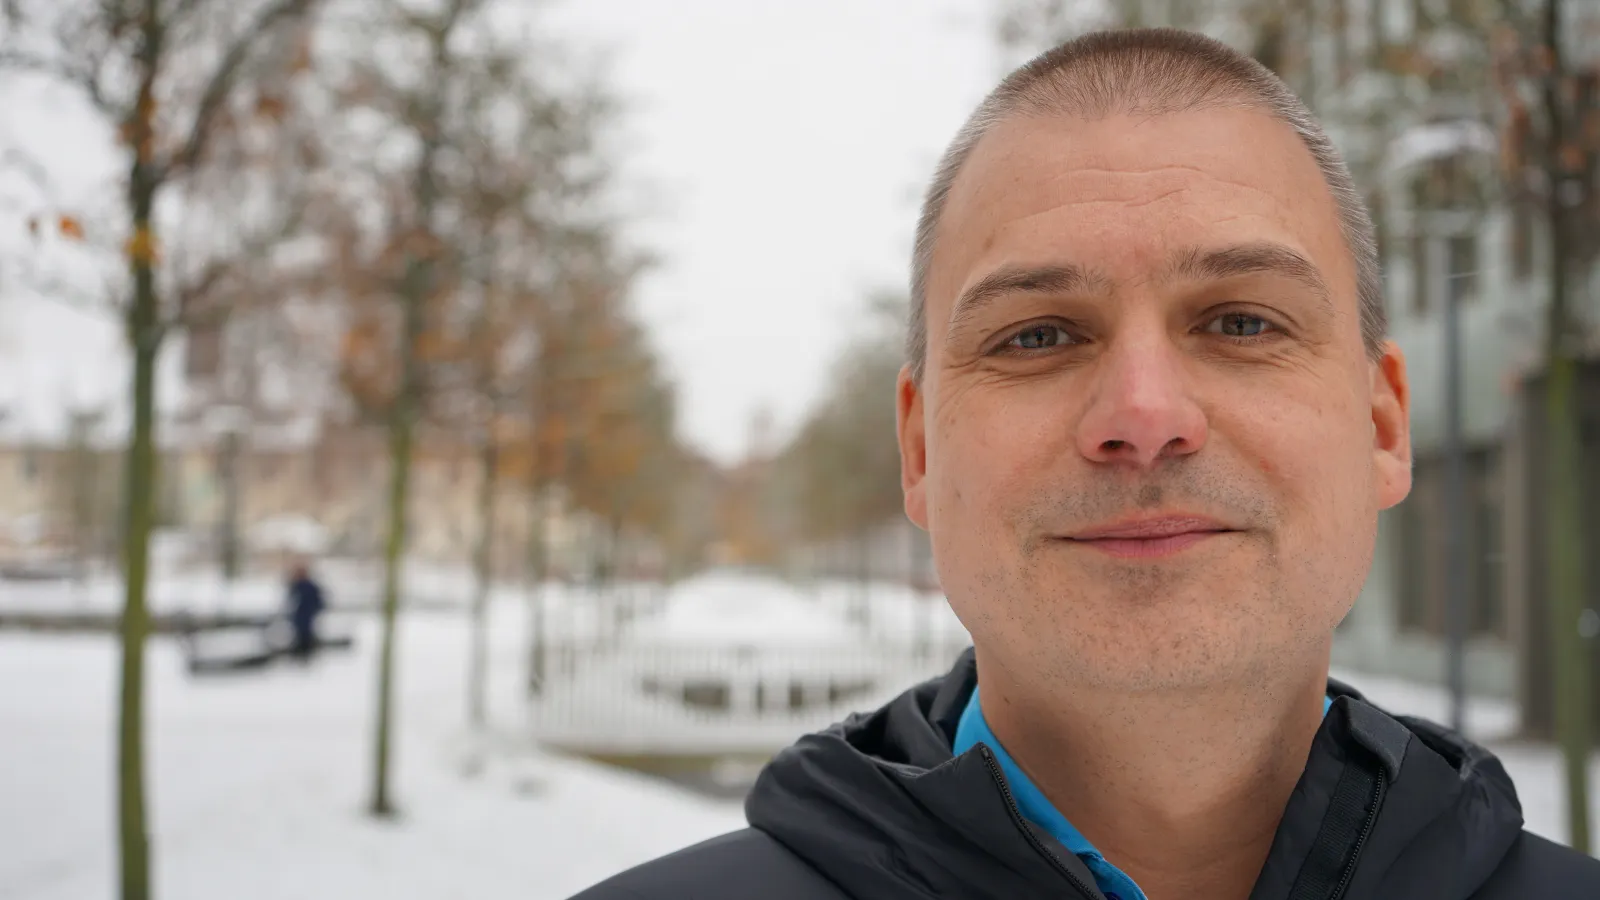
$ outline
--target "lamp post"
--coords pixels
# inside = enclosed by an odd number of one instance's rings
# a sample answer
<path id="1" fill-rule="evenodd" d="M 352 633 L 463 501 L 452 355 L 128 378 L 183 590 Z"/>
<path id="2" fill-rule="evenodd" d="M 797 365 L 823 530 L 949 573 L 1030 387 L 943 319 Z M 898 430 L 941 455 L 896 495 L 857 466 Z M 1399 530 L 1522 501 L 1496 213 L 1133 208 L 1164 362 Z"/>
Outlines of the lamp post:
<path id="1" fill-rule="evenodd" d="M 1499 145 L 1495 134 L 1482 121 L 1467 118 L 1423 124 L 1401 133 L 1387 148 L 1384 169 L 1392 190 L 1408 193 L 1402 185 L 1420 177 L 1422 190 L 1411 197 L 1421 208 L 1412 210 L 1411 225 L 1423 239 L 1424 258 L 1413 262 L 1427 274 L 1428 306 L 1441 312 L 1443 433 L 1441 446 L 1445 478 L 1443 504 L 1444 569 L 1443 575 L 1446 652 L 1445 674 L 1450 696 L 1450 726 L 1460 732 L 1465 726 L 1465 650 L 1468 614 L 1467 589 L 1465 450 L 1461 384 L 1462 376 L 1461 331 L 1459 302 L 1464 273 L 1456 272 L 1450 249 L 1452 239 L 1475 234 L 1489 201 L 1485 190 L 1493 183 L 1492 164 Z"/>
<path id="2" fill-rule="evenodd" d="M 218 481 L 221 487 L 221 508 L 218 521 L 218 561 L 223 583 L 224 599 L 241 571 L 241 552 L 239 532 L 239 466 L 242 437 L 249 424 L 248 410 L 236 405 L 223 405 L 212 409 L 207 418 L 208 425 L 217 438 L 218 453 L 216 463 Z"/>
<path id="3" fill-rule="evenodd" d="M 1468 614 L 1467 589 L 1465 444 L 1463 423 L 1460 307 L 1461 273 L 1456 272 L 1450 250 L 1451 240 L 1473 234 L 1471 213 L 1453 211 L 1430 214 L 1426 225 L 1426 264 L 1431 305 L 1441 311 L 1443 355 L 1443 452 L 1444 472 L 1443 521 L 1445 546 L 1443 579 L 1447 644 L 1446 674 L 1449 696 L 1449 719 L 1451 728 L 1462 733 L 1466 725 L 1465 649 Z"/>

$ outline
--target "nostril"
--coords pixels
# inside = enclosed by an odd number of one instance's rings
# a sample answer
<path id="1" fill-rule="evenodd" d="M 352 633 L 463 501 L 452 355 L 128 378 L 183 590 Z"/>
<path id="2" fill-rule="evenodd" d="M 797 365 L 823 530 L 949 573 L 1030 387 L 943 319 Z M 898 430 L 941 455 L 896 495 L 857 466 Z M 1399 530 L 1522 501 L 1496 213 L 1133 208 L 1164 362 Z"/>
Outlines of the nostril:
<path id="1" fill-rule="evenodd" d="M 1106 451 L 1116 451 L 1120 450 L 1125 446 L 1126 442 L 1122 440 L 1115 439 L 1105 441 L 1102 446 Z"/>

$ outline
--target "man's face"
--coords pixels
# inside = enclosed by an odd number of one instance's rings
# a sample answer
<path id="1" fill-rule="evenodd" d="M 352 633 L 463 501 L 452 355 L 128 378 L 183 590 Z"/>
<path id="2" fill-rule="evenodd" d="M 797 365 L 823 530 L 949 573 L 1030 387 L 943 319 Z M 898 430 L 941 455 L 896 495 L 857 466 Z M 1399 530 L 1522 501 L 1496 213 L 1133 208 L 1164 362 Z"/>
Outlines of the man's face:
<path id="1" fill-rule="evenodd" d="M 1354 264 L 1340 233 L 1336 208 L 1312 158 L 1289 128 L 1258 111 L 1213 109 L 1144 119 L 1014 119 L 992 130 L 970 157 L 947 202 L 927 286 L 927 368 L 920 386 L 902 374 L 898 400 L 906 511 L 931 533 L 941 584 L 983 656 L 1021 675 L 1136 690 L 1252 681 L 1324 650 L 1369 571 L 1379 510 L 1401 501 L 1410 488 L 1404 361 L 1391 344 L 1374 364 L 1361 339 Z"/>

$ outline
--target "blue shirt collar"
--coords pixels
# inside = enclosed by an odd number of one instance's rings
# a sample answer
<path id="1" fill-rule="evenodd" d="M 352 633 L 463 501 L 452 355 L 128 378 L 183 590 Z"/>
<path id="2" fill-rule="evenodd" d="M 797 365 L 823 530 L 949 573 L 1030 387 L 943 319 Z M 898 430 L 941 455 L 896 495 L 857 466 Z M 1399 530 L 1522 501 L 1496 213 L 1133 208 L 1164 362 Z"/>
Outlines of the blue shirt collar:
<path id="1" fill-rule="evenodd" d="M 1103 856 L 1044 795 L 1016 763 L 991 731 L 982 713 L 978 687 L 974 688 L 958 723 L 951 751 L 957 755 L 967 752 L 981 742 L 988 747 L 999 764 L 1021 813 L 1027 820 L 1053 837 L 1069 851 L 1084 861 L 1107 900 L 1144 900 L 1144 894 L 1127 875 L 1105 860 Z M 1328 712 L 1332 699 L 1324 696 L 1323 715 Z"/>

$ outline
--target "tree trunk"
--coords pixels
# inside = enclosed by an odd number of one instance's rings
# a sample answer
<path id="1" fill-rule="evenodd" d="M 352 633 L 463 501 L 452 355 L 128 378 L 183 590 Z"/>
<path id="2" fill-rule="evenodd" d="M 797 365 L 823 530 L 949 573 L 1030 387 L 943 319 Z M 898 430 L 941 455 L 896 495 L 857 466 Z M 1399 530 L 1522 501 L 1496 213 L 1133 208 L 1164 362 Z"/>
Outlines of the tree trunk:
<path id="1" fill-rule="evenodd" d="M 131 436 L 126 451 L 124 547 L 124 609 L 122 619 L 122 655 L 118 757 L 119 825 L 123 900 L 142 900 L 149 896 L 149 841 L 146 829 L 143 739 L 143 683 L 145 640 L 149 629 L 147 602 L 148 565 L 157 472 L 155 461 L 155 369 L 158 350 L 153 279 L 147 264 L 135 275 L 136 289 L 129 324 L 134 341 Z"/>
<path id="2" fill-rule="evenodd" d="M 432 260 L 415 253 L 409 261 L 402 291 L 401 381 L 391 412 L 389 424 L 390 482 L 389 486 L 387 537 L 384 551 L 381 626 L 373 786 L 369 812 L 383 818 L 396 813 L 390 794 L 389 772 L 393 723 L 393 692 L 394 646 L 404 554 L 407 546 L 409 485 L 417 410 L 420 404 L 420 363 L 417 346 L 424 329 L 424 306 L 432 290 Z M 419 217 L 425 230 L 430 222 L 433 203 L 433 169 L 437 145 L 431 141 L 425 145 L 418 176 Z"/>
<path id="3" fill-rule="evenodd" d="M 149 625 L 147 601 L 150 538 L 154 522 L 156 490 L 156 368 L 163 332 L 152 256 L 146 253 L 129 254 L 132 300 L 127 312 L 127 337 L 133 354 L 130 437 L 126 448 L 122 508 L 124 604 L 121 626 L 122 660 L 119 698 L 117 792 L 121 900 L 147 900 L 151 896 L 150 855 L 144 775 L 144 654 Z M 144 13 L 140 61 L 143 68 L 132 137 L 135 154 L 129 175 L 128 198 L 133 233 L 151 238 L 144 246 L 154 247 L 153 213 L 159 182 L 149 160 L 155 75 L 164 35 L 154 0 L 150 0 Z"/>
<path id="4" fill-rule="evenodd" d="M 1581 450 L 1576 418 L 1576 361 L 1564 354 L 1550 361 L 1545 398 L 1548 432 L 1548 548 L 1555 725 L 1565 764 L 1570 846 L 1589 853 L 1588 761 L 1592 744 L 1590 734 L 1590 667 L 1586 643 L 1578 627 L 1585 606 L 1583 580 L 1581 490 Z"/>
<path id="5" fill-rule="evenodd" d="M 544 514 L 539 480 L 536 476 L 531 505 L 528 554 L 530 586 L 529 601 L 530 607 L 529 654 L 528 661 L 527 692 L 530 697 L 539 695 L 543 691 L 547 667 L 547 640 L 544 611 L 544 583 L 548 569 Z"/>
<path id="6" fill-rule="evenodd" d="M 221 567 L 224 580 L 230 587 L 238 577 L 240 569 L 239 513 L 239 473 L 241 436 L 231 425 L 222 438 L 221 444 L 222 506 L 221 525 L 219 538 Z"/>
<path id="7" fill-rule="evenodd" d="M 487 725 L 488 617 L 489 594 L 492 575 L 492 552 L 495 530 L 496 477 L 498 466 L 498 447 L 491 435 L 486 437 L 480 458 L 479 528 L 478 543 L 475 549 L 475 581 L 472 611 L 469 684 L 469 711 L 472 725 L 481 729 Z"/>
<path id="8" fill-rule="evenodd" d="M 91 418 L 84 412 L 74 413 L 71 471 L 71 504 L 74 562 L 74 578 L 80 586 L 87 581 L 92 558 L 96 551 L 95 530 L 95 503 L 100 482 L 95 451 L 92 446 Z"/>
<path id="9" fill-rule="evenodd" d="M 857 621 L 864 631 L 870 629 L 871 532 L 865 529 L 862 533 L 858 533 L 855 548 Z"/>
<path id="10" fill-rule="evenodd" d="M 605 551 L 606 559 L 606 575 L 608 586 L 605 590 L 610 613 L 608 626 L 610 645 L 614 648 L 621 641 L 621 633 L 627 614 L 627 608 L 632 599 L 624 565 L 623 544 L 623 530 L 619 514 L 613 514 L 608 525 Z"/>
<path id="11" fill-rule="evenodd" d="M 1582 527 L 1582 450 L 1576 387 L 1577 363 L 1570 341 L 1568 259 L 1573 236 L 1569 228 L 1571 216 L 1558 189 L 1565 177 L 1560 152 L 1566 137 L 1565 104 L 1559 95 L 1557 82 L 1564 74 L 1560 50 L 1561 2 L 1546 0 L 1541 40 L 1550 51 L 1552 64 L 1544 77 L 1543 101 L 1549 127 L 1546 164 L 1550 183 L 1546 209 L 1551 240 L 1550 292 L 1546 336 L 1546 405 L 1548 467 L 1547 528 L 1555 725 L 1565 764 L 1570 845 L 1581 852 L 1589 853 L 1588 763 L 1590 752 L 1590 660 L 1578 623 L 1585 608 Z"/>
<path id="12" fill-rule="evenodd" d="M 529 409 L 531 422 L 529 524 L 525 561 L 529 583 L 529 639 L 525 688 L 529 699 L 538 696 L 544 688 L 547 665 L 547 641 L 543 590 L 548 568 L 548 554 L 543 490 L 546 483 L 543 468 L 546 463 L 546 435 L 544 431 L 548 411 L 546 394 L 552 381 L 548 358 L 542 356 L 536 368 Z"/>
<path id="13" fill-rule="evenodd" d="M 377 817 L 392 816 L 396 811 L 390 795 L 389 772 L 393 723 L 393 689 L 394 647 L 402 569 L 408 536 L 410 475 L 416 420 L 421 403 L 422 375 L 418 344 L 424 332 L 426 306 L 434 291 L 434 267 L 438 250 L 432 224 L 438 196 L 437 160 L 442 140 L 443 91 L 437 89 L 429 99 L 417 129 L 421 147 L 414 175 L 415 221 L 408 237 L 413 243 L 399 291 L 403 319 L 399 345 L 400 381 L 390 413 L 389 435 L 391 466 L 388 505 L 388 533 L 385 547 L 374 767 L 370 812 Z M 463 7 L 452 5 L 442 28 L 431 34 L 435 84 L 450 70 L 450 39 Z"/>
<path id="14" fill-rule="evenodd" d="M 374 778 L 370 810 L 374 816 L 387 817 L 396 812 L 390 796 L 389 771 L 393 722 L 393 674 L 395 655 L 394 641 L 398 614 L 400 586 L 408 526 L 409 479 L 413 449 L 416 376 L 415 346 L 421 331 L 422 297 L 417 293 L 404 299 L 404 326 L 401 352 L 404 375 L 390 418 L 389 435 L 390 473 L 387 533 L 383 559 L 380 647 L 375 745 Z"/>
<path id="15" fill-rule="evenodd" d="M 143 696 L 145 639 L 149 629 L 147 590 L 149 550 L 157 472 L 155 462 L 155 370 L 158 348 L 155 323 L 153 281 L 146 265 L 142 277 L 136 275 L 136 297 L 130 318 L 131 333 L 135 336 L 131 434 L 126 453 L 124 573 L 124 609 L 122 619 L 122 651 L 118 743 L 118 797 L 122 900 L 144 900 L 150 896 L 149 857 L 144 781 Z"/>

